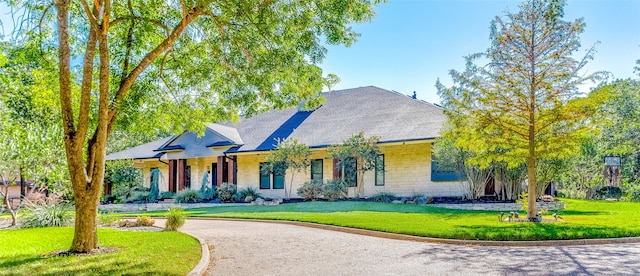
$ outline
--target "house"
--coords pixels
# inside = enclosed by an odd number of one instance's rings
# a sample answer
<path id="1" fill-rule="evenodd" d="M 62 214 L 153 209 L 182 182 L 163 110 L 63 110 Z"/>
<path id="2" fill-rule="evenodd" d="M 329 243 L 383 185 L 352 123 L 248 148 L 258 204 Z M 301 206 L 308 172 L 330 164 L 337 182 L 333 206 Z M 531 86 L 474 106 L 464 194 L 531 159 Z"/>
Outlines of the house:
<path id="1" fill-rule="evenodd" d="M 313 179 L 327 181 L 340 176 L 335 171 L 336 163 L 326 149 L 362 131 L 367 136 L 378 135 L 381 153 L 377 160 L 382 163 L 382 169 L 365 173 L 363 182 L 364 197 L 380 192 L 392 192 L 399 196 L 410 196 L 414 194 L 422 194 L 426 196 L 459 196 L 463 194 L 463 189 L 455 174 L 438 170 L 437 163 L 432 160 L 432 145 L 447 118 L 440 107 L 399 93 L 371 86 L 322 93 L 326 99 L 324 104 L 315 110 L 307 111 L 292 108 L 281 111 L 277 110 L 243 119 L 238 124 L 224 123 L 208 123 L 202 137 L 190 132 L 184 133 L 108 155 L 106 160 L 133 159 L 135 167 L 142 168 L 145 176 L 145 186 L 149 186 L 152 170 L 158 168 L 160 172 L 159 191 L 178 191 L 186 188 L 199 189 L 203 182 L 218 186 L 225 182 L 236 183 L 239 189 L 253 187 L 266 197 L 279 198 L 284 196 L 284 179 L 283 175 L 261 174 L 261 169 L 270 150 L 275 150 L 278 139 L 294 138 L 306 144 L 312 149 L 310 169 L 296 175 L 293 184 L 294 193 L 300 185 Z"/>

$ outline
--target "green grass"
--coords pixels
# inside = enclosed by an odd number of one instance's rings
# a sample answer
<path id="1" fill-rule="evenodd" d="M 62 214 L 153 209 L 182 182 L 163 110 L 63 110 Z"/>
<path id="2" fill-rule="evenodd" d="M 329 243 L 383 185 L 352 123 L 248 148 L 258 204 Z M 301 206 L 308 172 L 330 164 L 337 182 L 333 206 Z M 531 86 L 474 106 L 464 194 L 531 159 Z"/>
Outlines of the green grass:
<path id="1" fill-rule="evenodd" d="M 80 255 L 46 257 L 43 256 L 57 250 L 66 250 L 71 244 L 73 233 L 73 227 L 49 227 L 0 231 L 0 275 L 186 275 L 200 261 L 200 243 L 195 239 L 185 234 L 177 232 L 149 232 L 121 231 L 113 229 L 98 229 L 99 244 L 104 247 L 117 247 L 116 252 L 80 256 Z"/>
<path id="2" fill-rule="evenodd" d="M 283 220 L 309 222 L 420 236 L 442 238 L 476 240 L 543 240 L 607 238 L 640 236 L 640 203 L 573 200 L 566 199 L 567 209 L 559 212 L 565 221 L 550 223 L 510 223 L 497 221 L 499 212 L 456 210 L 426 206 L 363 202 L 309 202 L 271 206 L 224 206 L 194 209 L 185 210 L 186 215 L 194 217 L 238 218 L 251 219 Z M 147 212 L 143 214 L 155 216 L 163 215 L 167 212 Z M 551 210 L 546 217 L 550 219 Z"/>

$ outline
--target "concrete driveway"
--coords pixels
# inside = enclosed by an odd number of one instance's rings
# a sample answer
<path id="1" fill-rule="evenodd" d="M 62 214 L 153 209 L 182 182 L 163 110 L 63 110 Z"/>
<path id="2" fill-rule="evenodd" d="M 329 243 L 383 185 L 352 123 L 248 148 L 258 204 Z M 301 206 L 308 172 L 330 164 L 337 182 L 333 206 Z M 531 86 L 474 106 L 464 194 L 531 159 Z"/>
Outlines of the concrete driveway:
<path id="1" fill-rule="evenodd" d="M 203 239 L 209 244 L 212 260 L 207 275 L 433 275 L 640 275 L 640 243 L 602 245 L 514 247 L 448 245 L 388 239 L 299 226 L 264 222 L 212 220 L 188 220 L 180 230 Z"/>

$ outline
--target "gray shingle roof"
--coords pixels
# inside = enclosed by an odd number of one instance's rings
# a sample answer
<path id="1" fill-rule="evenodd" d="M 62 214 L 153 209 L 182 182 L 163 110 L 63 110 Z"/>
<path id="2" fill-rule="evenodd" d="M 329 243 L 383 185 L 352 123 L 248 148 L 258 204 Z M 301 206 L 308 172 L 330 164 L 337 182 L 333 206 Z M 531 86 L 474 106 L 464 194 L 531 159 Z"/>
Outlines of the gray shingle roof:
<path id="1" fill-rule="evenodd" d="M 295 138 L 312 147 L 324 147 L 340 143 L 345 139 L 362 131 L 367 136 L 378 135 L 381 143 L 401 141 L 426 140 L 438 137 L 440 131 L 446 120 L 442 108 L 402 94 L 372 86 L 368 86 L 322 93 L 327 100 L 321 107 L 312 111 L 299 111 L 296 107 L 280 111 L 276 110 L 243 119 L 236 125 L 230 123 L 218 124 L 208 123 L 204 138 L 198 138 L 192 133 L 185 133 L 170 140 L 170 137 L 120 152 L 108 155 L 108 160 L 129 158 L 140 159 L 163 153 L 152 151 L 162 147 L 183 148 L 186 157 L 207 155 L 204 147 L 238 145 L 227 152 L 247 152 L 275 149 L 278 139 Z"/>
<path id="2" fill-rule="evenodd" d="M 106 156 L 106 160 L 136 159 L 149 159 L 162 157 L 163 153 L 154 151 L 160 147 L 175 136 L 169 136 L 156 141 L 137 146 L 123 151 L 113 153 Z"/>
<path id="3" fill-rule="evenodd" d="M 311 147 L 322 147 L 340 143 L 345 139 L 363 130 L 366 136 L 376 135 L 381 137 L 380 142 L 385 142 L 432 139 L 439 136 L 439 132 L 446 120 L 442 108 L 420 100 L 416 100 L 402 94 L 372 86 L 322 93 L 326 98 L 326 102 L 319 108 L 311 112 L 299 111 L 295 108 L 288 109 L 283 111 L 273 111 L 243 120 L 235 126 L 243 139 L 245 144 L 235 150 L 241 152 L 273 149 L 278 139 L 293 137 L 305 143 Z"/>

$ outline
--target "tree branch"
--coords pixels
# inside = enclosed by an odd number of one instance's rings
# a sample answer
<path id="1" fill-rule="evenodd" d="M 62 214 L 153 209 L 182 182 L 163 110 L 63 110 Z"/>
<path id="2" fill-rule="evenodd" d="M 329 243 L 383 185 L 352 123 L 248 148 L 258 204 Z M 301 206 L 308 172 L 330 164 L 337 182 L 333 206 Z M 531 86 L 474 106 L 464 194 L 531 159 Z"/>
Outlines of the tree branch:
<path id="1" fill-rule="evenodd" d="M 121 84 L 113 100 L 111 108 L 108 116 L 109 125 L 115 124 L 115 119 L 121 102 L 128 92 L 139 75 L 160 55 L 170 47 L 192 21 L 196 18 L 201 15 L 204 10 L 204 6 L 199 6 L 192 9 L 185 14 L 182 19 L 174 28 L 170 35 L 143 58 L 140 62 L 124 80 Z"/>

